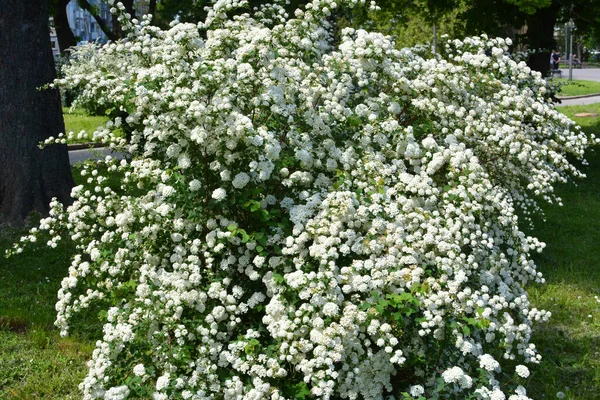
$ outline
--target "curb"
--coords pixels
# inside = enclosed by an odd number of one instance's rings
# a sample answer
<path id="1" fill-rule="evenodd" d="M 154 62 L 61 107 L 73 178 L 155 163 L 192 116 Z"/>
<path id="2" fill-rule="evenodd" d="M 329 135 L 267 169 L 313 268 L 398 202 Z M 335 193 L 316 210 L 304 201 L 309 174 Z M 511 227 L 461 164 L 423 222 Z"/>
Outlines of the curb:
<path id="1" fill-rule="evenodd" d="M 105 146 L 104 144 L 100 143 L 83 143 L 79 144 L 67 144 L 68 151 L 74 150 L 78 150 L 96 148 L 100 148 Z"/>
<path id="2" fill-rule="evenodd" d="M 557 99 L 564 100 L 572 100 L 585 98 L 596 97 L 600 97 L 600 93 L 596 93 L 594 94 L 583 95 L 573 96 L 556 96 Z"/>

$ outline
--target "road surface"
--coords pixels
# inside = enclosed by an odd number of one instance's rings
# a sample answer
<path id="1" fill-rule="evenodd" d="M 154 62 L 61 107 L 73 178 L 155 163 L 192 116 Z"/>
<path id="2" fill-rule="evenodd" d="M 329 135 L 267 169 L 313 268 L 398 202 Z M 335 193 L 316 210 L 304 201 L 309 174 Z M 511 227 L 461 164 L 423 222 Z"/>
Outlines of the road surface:
<path id="1" fill-rule="evenodd" d="M 588 69 L 573 69 L 573 80 L 583 80 L 600 81 L 600 68 L 590 68 Z M 568 79 L 569 75 L 569 69 L 567 64 L 564 68 L 561 64 L 562 77 Z"/>
<path id="2" fill-rule="evenodd" d="M 107 155 L 111 155 L 119 159 L 123 158 L 123 155 L 119 153 L 113 153 L 110 149 L 104 148 L 96 148 L 92 149 L 70 150 L 69 153 L 70 164 L 73 165 L 88 159 L 96 159 L 94 160 L 104 159 Z"/>

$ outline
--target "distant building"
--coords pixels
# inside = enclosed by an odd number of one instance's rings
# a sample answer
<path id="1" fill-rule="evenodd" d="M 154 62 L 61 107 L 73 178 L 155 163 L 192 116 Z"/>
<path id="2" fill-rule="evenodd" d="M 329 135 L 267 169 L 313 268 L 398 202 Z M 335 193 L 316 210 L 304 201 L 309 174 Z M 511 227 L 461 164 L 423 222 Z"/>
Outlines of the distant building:
<path id="1" fill-rule="evenodd" d="M 58 56 L 60 55 L 60 51 L 57 37 L 55 29 L 53 25 L 52 18 L 50 20 L 50 36 L 52 51 L 54 56 Z"/>
<path id="2" fill-rule="evenodd" d="M 67 6 L 67 16 L 70 28 L 79 44 L 87 42 L 93 42 L 97 41 L 104 42 L 108 40 L 97 21 L 90 13 L 79 6 L 77 1 L 71 0 Z M 109 12 L 111 7 L 105 0 L 88 0 L 91 6 L 96 9 L 101 20 L 104 21 L 107 27 L 112 30 L 113 15 Z M 148 10 L 148 0 L 136 0 L 134 4 L 137 16 L 147 14 Z M 59 54 L 60 51 L 55 31 L 51 20 L 51 41 L 54 54 Z"/>
<path id="3" fill-rule="evenodd" d="M 107 40 L 100 26 L 92 15 L 78 5 L 76 1 L 71 1 L 67 7 L 67 14 L 70 27 L 78 42 L 90 42 L 98 40 Z M 107 26 L 112 27 L 112 16 L 110 12 L 110 7 L 107 3 L 100 0 L 89 0 L 90 4 L 94 7 L 98 9 L 98 14 L 101 19 L 106 22 Z"/>

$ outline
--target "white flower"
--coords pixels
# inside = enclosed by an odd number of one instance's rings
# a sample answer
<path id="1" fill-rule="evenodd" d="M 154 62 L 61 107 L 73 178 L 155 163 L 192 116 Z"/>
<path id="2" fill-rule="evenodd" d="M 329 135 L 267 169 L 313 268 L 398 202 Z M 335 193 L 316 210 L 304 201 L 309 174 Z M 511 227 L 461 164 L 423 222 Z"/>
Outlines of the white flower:
<path id="1" fill-rule="evenodd" d="M 329 317 L 332 317 L 337 315 L 339 311 L 339 308 L 337 304 L 330 302 L 329 302 L 324 305 L 323 310 L 323 314 Z"/>
<path id="2" fill-rule="evenodd" d="M 480 368 L 482 368 L 486 370 L 491 372 L 500 370 L 500 366 L 499 362 L 495 360 L 492 356 L 488 354 L 483 355 L 479 357 L 479 362 Z"/>
<path id="3" fill-rule="evenodd" d="M 168 197 L 172 195 L 175 191 L 175 190 L 172 186 L 166 185 L 164 185 L 161 190 L 162 194 L 164 197 Z"/>
<path id="4" fill-rule="evenodd" d="M 195 179 L 189 183 L 189 186 L 191 191 L 198 191 L 201 187 L 201 183 L 199 180 Z"/>
<path id="5" fill-rule="evenodd" d="M 145 368 L 143 364 L 137 364 L 133 369 L 134 374 L 137 376 L 144 376 L 146 372 Z"/>
<path id="6" fill-rule="evenodd" d="M 424 390 L 423 386 L 419 385 L 414 385 L 410 387 L 410 395 L 416 398 L 417 398 L 424 394 Z"/>
<path id="7" fill-rule="evenodd" d="M 190 168 L 191 164 L 191 160 L 188 154 L 186 153 L 182 153 L 184 154 L 180 154 L 178 158 L 178 165 L 181 169 L 185 169 Z"/>
<path id="8" fill-rule="evenodd" d="M 161 376 L 157 379 L 156 386 L 156 390 L 159 391 L 163 390 L 164 389 L 169 385 L 170 379 L 170 375 L 169 373 L 165 373 L 165 374 Z"/>
<path id="9" fill-rule="evenodd" d="M 107 400 L 122 400 L 126 399 L 130 392 L 129 388 L 126 386 L 120 386 L 116 387 L 111 387 L 104 395 L 104 399 Z"/>
<path id="10" fill-rule="evenodd" d="M 461 388 L 470 388 L 472 385 L 472 378 L 466 374 L 460 367 L 456 366 L 446 370 L 442 373 L 442 377 L 446 383 L 455 383 L 459 384 Z"/>
<path id="11" fill-rule="evenodd" d="M 221 201 L 225 199 L 227 195 L 226 191 L 222 188 L 218 188 L 213 191 L 211 197 L 217 201 Z"/>
<path id="12" fill-rule="evenodd" d="M 526 366 L 522 365 L 517 365 L 515 369 L 516 372 L 520 377 L 525 378 L 529 377 L 530 373 L 529 369 Z"/>
<path id="13" fill-rule="evenodd" d="M 250 179 L 249 175 L 243 172 L 237 174 L 234 178 L 232 182 L 232 185 L 236 188 L 240 189 L 246 186 Z"/>

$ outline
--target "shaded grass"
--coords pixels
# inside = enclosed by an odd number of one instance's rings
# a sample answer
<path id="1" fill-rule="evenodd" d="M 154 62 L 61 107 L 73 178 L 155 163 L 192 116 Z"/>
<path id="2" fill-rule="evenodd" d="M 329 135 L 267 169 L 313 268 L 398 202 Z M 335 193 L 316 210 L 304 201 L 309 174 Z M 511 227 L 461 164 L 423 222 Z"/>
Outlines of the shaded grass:
<path id="1" fill-rule="evenodd" d="M 0 258 L 0 350 L 0 399 L 74 399 L 80 397 L 77 385 L 86 376 L 85 361 L 90 358 L 93 347 L 91 340 L 83 338 L 60 338 L 58 332 L 53 326 L 55 315 L 54 305 L 61 278 L 67 274 L 70 250 L 66 243 L 55 249 L 49 250 L 39 245 L 17 257 L 8 258 Z M 4 255 L 5 250 L 24 231 L 3 227 L 0 236 L 0 254 Z"/>
<path id="2" fill-rule="evenodd" d="M 100 322 L 91 311 L 73 322 L 73 337 L 61 338 L 53 324 L 56 316 L 55 305 L 62 278 L 67 276 L 71 256 L 74 250 L 69 242 L 64 240 L 54 249 L 47 248 L 43 242 L 30 245 L 22 254 L 8 258 L 3 257 L 5 253 L 27 230 L 0 226 L 0 400 L 11 399 L 81 399 L 78 385 L 86 375 L 85 363 L 91 356 L 95 341 L 101 332 Z M 86 184 L 78 166 L 74 168 L 73 174 L 77 184 Z M 33 215 L 29 224 L 36 225 L 36 219 Z"/>
<path id="3" fill-rule="evenodd" d="M 565 78 L 561 78 L 557 79 L 552 79 L 556 81 L 564 84 L 561 89 L 558 95 L 563 96 L 574 96 L 594 94 L 600 94 L 600 82 L 595 81 L 583 80 L 576 80 L 570 81 Z"/>
<path id="4" fill-rule="evenodd" d="M 60 338 L 56 331 L 50 331 L 43 328 L 37 329 L 33 328 L 24 334 L 5 329 L 0 329 L 0 358 L 1 362 L 0 375 L 0 399 L 76 399 L 81 398 L 77 385 L 82 381 L 86 373 L 85 362 L 90 356 L 93 346 L 80 340 L 68 338 Z"/>
<path id="5" fill-rule="evenodd" d="M 103 116 L 92 116 L 88 115 L 82 110 L 76 109 L 72 111 L 67 107 L 63 107 L 63 113 L 65 124 L 66 133 L 73 131 L 77 134 L 83 130 L 86 134 L 83 138 L 71 139 L 68 143 L 86 143 L 92 141 L 92 136 L 95 130 L 106 123 L 110 118 Z"/>
<path id="6" fill-rule="evenodd" d="M 551 311 L 553 315 L 548 324 L 537 325 L 532 339 L 543 356 L 542 363 L 533 369 L 529 384 L 529 393 L 535 399 L 554 399 L 560 390 L 566 394 L 566 399 L 587 400 L 600 399 L 600 303 L 595 297 L 600 295 L 600 149 L 598 145 L 587 154 L 589 165 L 580 167 L 587 175 L 587 179 L 559 186 L 556 192 L 563 200 L 564 207 L 545 206 L 545 221 L 539 216 L 535 222 L 535 229 L 529 233 L 547 243 L 546 250 L 535 258 L 539 269 L 544 275 L 548 284 L 531 286 L 528 290 L 533 306 Z M 581 112 L 600 112 L 600 104 L 587 106 L 560 107 L 561 111 L 578 122 L 589 133 L 600 133 L 600 118 L 573 118 L 574 114 Z"/>

